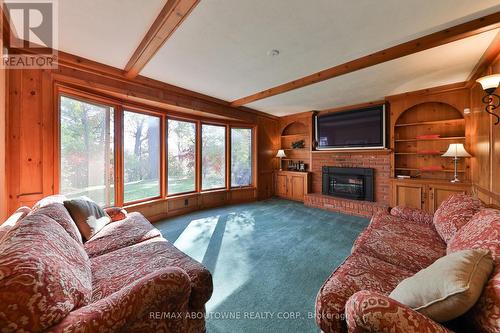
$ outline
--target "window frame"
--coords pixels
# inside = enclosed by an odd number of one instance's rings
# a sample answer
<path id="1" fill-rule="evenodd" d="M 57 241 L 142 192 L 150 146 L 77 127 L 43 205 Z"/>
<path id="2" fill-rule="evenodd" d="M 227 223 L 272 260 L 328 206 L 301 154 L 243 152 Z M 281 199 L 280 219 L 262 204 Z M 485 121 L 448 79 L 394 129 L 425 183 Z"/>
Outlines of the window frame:
<path id="1" fill-rule="evenodd" d="M 121 130 L 117 128 L 117 118 L 120 111 L 120 105 L 111 99 L 81 92 L 80 91 L 56 85 L 54 90 L 56 115 L 55 113 L 54 140 L 54 173 L 53 177 L 54 181 L 54 192 L 61 193 L 61 151 L 62 147 L 61 142 L 61 97 L 65 97 L 84 103 L 92 104 L 98 106 L 113 108 L 113 136 L 114 140 L 113 147 L 114 169 L 114 202 L 110 206 L 115 206 L 122 203 L 121 199 L 120 178 L 118 174 L 119 152 L 120 147 L 118 136 Z M 104 207 L 109 207 L 105 205 Z"/>
<path id="2" fill-rule="evenodd" d="M 114 116 L 114 206 L 127 207 L 139 204 L 146 204 L 177 197 L 189 197 L 206 193 L 256 188 L 258 170 L 257 169 L 257 136 L 258 124 L 228 119 L 220 120 L 205 116 L 191 114 L 147 104 L 122 99 L 118 97 L 107 95 L 106 93 L 75 86 L 67 82 L 55 81 L 52 95 L 54 103 L 50 103 L 55 116 L 51 120 L 54 133 L 53 148 L 53 193 L 60 193 L 60 178 L 61 174 L 60 165 L 61 161 L 60 156 L 61 143 L 60 130 L 60 95 L 81 101 L 114 108 Z M 160 121 L 160 195 L 129 202 L 124 201 L 124 154 L 123 130 L 124 123 L 123 119 L 124 111 L 129 111 L 159 117 Z M 195 191 L 190 192 L 167 195 L 167 176 L 168 172 L 167 149 L 167 119 L 196 123 L 196 150 Z M 225 127 L 225 135 L 225 186 L 206 190 L 202 189 L 202 124 Z M 252 129 L 252 182 L 249 186 L 231 187 L 231 128 L 245 128 Z"/>
<path id="3" fill-rule="evenodd" d="M 256 146 L 254 141 L 255 139 L 254 133 L 256 133 L 255 126 L 245 126 L 231 125 L 229 130 L 230 134 L 229 140 L 231 145 L 229 153 L 230 162 L 232 162 L 232 129 L 247 129 L 251 131 L 251 143 L 250 147 L 251 155 L 251 162 L 250 160 L 251 168 L 251 173 L 250 180 L 251 178 L 250 184 L 241 186 L 232 186 L 231 178 L 232 174 L 232 168 L 230 163 L 229 173 L 229 177 L 230 189 L 240 189 L 251 188 L 255 186 L 255 178 L 256 168 L 255 157 L 256 151 L 255 146 Z"/>
<path id="4" fill-rule="evenodd" d="M 226 190 L 230 189 L 228 185 L 228 176 L 229 172 L 228 166 L 228 162 L 230 163 L 228 156 L 228 152 L 230 148 L 230 142 L 228 142 L 228 133 L 229 125 L 223 123 L 208 121 L 200 121 L 200 135 L 199 139 L 200 153 L 200 167 L 198 171 L 199 175 L 199 193 L 205 193 L 213 191 L 218 191 L 226 189 Z M 224 185 L 220 187 L 207 189 L 203 189 L 202 176 L 203 161 L 202 163 L 203 155 L 203 125 L 216 126 L 225 128 L 224 134 L 225 148 L 224 150 L 225 166 Z"/>
<path id="5" fill-rule="evenodd" d="M 165 160 L 166 168 L 165 189 L 166 187 L 165 197 L 168 198 L 184 195 L 196 193 L 200 192 L 200 188 L 198 182 L 198 174 L 202 171 L 198 169 L 198 160 L 200 159 L 199 152 L 198 142 L 201 141 L 201 137 L 199 137 L 199 131 L 200 123 L 199 121 L 187 118 L 183 118 L 175 116 L 171 116 L 167 115 L 165 118 Z M 191 123 L 195 124 L 195 189 L 192 191 L 181 192 L 172 194 L 168 194 L 168 121 L 171 120 Z"/>
<path id="6" fill-rule="evenodd" d="M 132 205 L 149 201 L 160 199 L 165 197 L 166 191 L 165 193 L 166 188 L 164 183 L 165 175 L 165 167 L 164 163 L 165 157 L 165 138 L 164 134 L 165 130 L 165 115 L 159 112 L 142 108 L 128 104 L 123 104 L 122 106 L 120 119 L 121 137 L 122 146 L 120 147 L 121 151 L 121 166 L 122 164 L 121 172 L 123 200 L 121 205 Z M 125 149 L 124 138 L 124 124 L 125 112 L 129 112 L 149 116 L 157 117 L 159 120 L 159 171 L 159 195 L 131 201 L 125 201 L 125 185 L 124 178 L 125 166 L 124 153 Z"/>

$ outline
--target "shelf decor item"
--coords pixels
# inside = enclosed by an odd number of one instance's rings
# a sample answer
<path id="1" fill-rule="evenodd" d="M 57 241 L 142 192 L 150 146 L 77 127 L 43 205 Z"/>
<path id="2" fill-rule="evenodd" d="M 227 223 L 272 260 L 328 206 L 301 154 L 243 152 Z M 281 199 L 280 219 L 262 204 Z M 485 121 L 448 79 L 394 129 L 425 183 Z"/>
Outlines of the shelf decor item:
<path id="1" fill-rule="evenodd" d="M 303 140 L 298 140 L 300 141 L 292 142 L 292 148 L 295 149 L 304 148 L 305 146 L 305 141 Z"/>
<path id="2" fill-rule="evenodd" d="M 454 178 L 450 181 L 453 183 L 459 182 L 457 170 L 458 158 L 463 157 L 471 157 L 471 156 L 465 149 L 463 144 L 461 143 L 453 143 L 455 144 L 450 144 L 448 150 L 441 156 L 446 157 L 452 157 L 454 160 Z"/>
<path id="3" fill-rule="evenodd" d="M 500 96 L 494 93 L 498 87 L 500 83 L 500 74 L 493 74 L 495 75 L 490 75 L 479 78 L 476 82 L 480 83 L 483 89 L 486 93 L 482 100 L 485 105 L 486 103 L 485 111 L 489 114 L 496 118 L 494 125 L 498 125 L 500 122 L 500 115 L 495 114 L 495 110 L 500 106 Z"/>
<path id="4" fill-rule="evenodd" d="M 280 158 L 280 166 L 279 171 L 282 171 L 282 158 L 286 158 L 286 155 L 283 149 L 279 149 L 276 155 L 277 158 Z"/>

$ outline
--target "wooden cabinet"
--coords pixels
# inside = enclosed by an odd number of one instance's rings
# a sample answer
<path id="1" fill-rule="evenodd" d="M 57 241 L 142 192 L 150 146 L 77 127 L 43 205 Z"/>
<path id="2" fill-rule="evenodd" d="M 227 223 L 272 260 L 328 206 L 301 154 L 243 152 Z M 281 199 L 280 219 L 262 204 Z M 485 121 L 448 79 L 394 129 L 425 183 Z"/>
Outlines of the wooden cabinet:
<path id="1" fill-rule="evenodd" d="M 287 175 L 282 173 L 279 173 L 275 174 L 275 195 L 282 197 L 286 197 L 287 193 Z"/>
<path id="2" fill-rule="evenodd" d="M 469 193 L 471 184 L 467 183 L 452 183 L 445 181 L 423 179 L 417 180 L 412 179 L 404 180 L 394 179 L 392 186 L 393 190 L 392 197 L 392 206 L 396 206 L 398 205 L 413 208 L 417 208 L 425 210 L 431 213 L 434 213 L 443 201 L 447 199 L 451 195 L 457 193 Z"/>
<path id="3" fill-rule="evenodd" d="M 274 190 L 275 195 L 284 198 L 297 201 L 304 201 L 304 195 L 309 193 L 310 185 L 310 172 L 279 171 L 278 171 L 274 175 Z"/>
<path id="4" fill-rule="evenodd" d="M 411 208 L 425 209 L 426 202 L 425 191 L 426 193 L 425 185 L 420 184 L 395 183 L 393 187 L 393 206 L 403 206 Z"/>

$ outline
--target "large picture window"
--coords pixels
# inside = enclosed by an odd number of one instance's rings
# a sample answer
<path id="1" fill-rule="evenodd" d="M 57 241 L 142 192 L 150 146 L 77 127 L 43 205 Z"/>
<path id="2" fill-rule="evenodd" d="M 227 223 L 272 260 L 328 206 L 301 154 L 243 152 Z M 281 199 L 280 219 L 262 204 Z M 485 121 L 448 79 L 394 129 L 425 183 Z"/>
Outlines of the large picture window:
<path id="1" fill-rule="evenodd" d="M 247 186 L 252 184 L 252 130 L 247 128 L 231 128 L 231 186 L 234 187 Z"/>
<path id="2" fill-rule="evenodd" d="M 196 123 L 191 122 L 168 119 L 167 132 L 167 148 L 168 172 L 167 191 L 169 195 L 182 193 L 191 192 L 196 190 Z"/>
<path id="3" fill-rule="evenodd" d="M 131 202 L 160 196 L 160 117 L 125 111 L 123 117 L 124 126 L 123 131 L 123 149 L 124 171 L 124 202 Z"/>
<path id="4" fill-rule="evenodd" d="M 60 192 L 70 198 L 81 196 L 86 196 L 104 206 L 112 205 L 114 201 L 114 146 L 113 123 L 114 111 L 112 107 L 96 104 L 61 95 L 60 100 Z"/>
<path id="5" fill-rule="evenodd" d="M 226 166 L 225 152 L 226 148 L 226 130 L 225 126 L 202 124 L 202 176 L 201 174 L 202 182 L 202 189 L 207 190 L 211 189 L 222 188 L 226 186 L 225 178 Z"/>

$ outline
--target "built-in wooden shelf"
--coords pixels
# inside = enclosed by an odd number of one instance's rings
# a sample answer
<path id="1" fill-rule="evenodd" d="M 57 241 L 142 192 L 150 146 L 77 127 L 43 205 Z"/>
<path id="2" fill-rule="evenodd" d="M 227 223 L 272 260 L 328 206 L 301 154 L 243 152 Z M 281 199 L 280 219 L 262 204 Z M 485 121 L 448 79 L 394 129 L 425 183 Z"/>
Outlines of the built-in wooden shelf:
<path id="1" fill-rule="evenodd" d="M 454 170 L 453 169 L 449 169 L 431 170 L 424 170 L 417 168 L 404 168 L 396 167 L 395 170 L 409 171 L 413 171 L 426 172 L 426 173 L 431 172 L 452 172 L 453 174 Z M 466 172 L 463 170 L 457 170 L 457 172 L 462 173 Z"/>
<path id="2" fill-rule="evenodd" d="M 394 141 L 396 142 L 407 142 L 426 141 L 432 141 L 451 140 L 464 140 L 465 138 L 465 136 L 456 136 L 452 137 L 441 137 L 437 138 L 419 139 L 415 138 L 409 139 L 400 139 Z"/>
<path id="3" fill-rule="evenodd" d="M 282 128 L 280 138 L 280 148 L 285 151 L 286 157 L 282 159 L 283 163 L 281 167 L 285 170 L 290 162 L 294 162 L 303 161 L 309 168 L 311 163 L 309 151 L 311 150 L 311 138 L 309 133 L 311 133 L 311 123 L 308 118 L 294 117 L 289 117 L 281 124 Z M 293 142 L 304 140 L 304 147 L 300 148 L 293 148 L 292 146 Z"/>
<path id="4" fill-rule="evenodd" d="M 427 121 L 408 123 L 397 124 L 394 126 L 398 127 L 413 126 L 432 125 L 440 125 L 448 123 L 450 124 L 465 123 L 465 119 L 461 118 L 462 119 L 449 119 L 445 120 Z"/>
<path id="5" fill-rule="evenodd" d="M 444 150 L 443 152 L 435 153 L 427 153 L 409 152 L 396 152 L 395 155 L 413 155 L 426 156 L 443 157 L 440 155 L 444 154 Z"/>
<path id="6" fill-rule="evenodd" d="M 448 148 L 450 143 L 464 143 L 466 139 L 465 120 L 461 112 L 449 104 L 436 102 L 425 102 L 413 106 L 403 111 L 394 124 L 392 135 L 392 144 L 394 149 L 393 176 L 400 175 L 409 176 L 416 179 L 433 179 L 437 180 L 449 178 L 449 173 L 454 173 L 452 159 L 441 156 Z M 467 163 L 464 159 L 460 159 L 458 167 L 461 174 L 467 173 Z M 433 170 L 424 170 L 433 166 L 441 166 L 443 169 Z"/>
<path id="7" fill-rule="evenodd" d="M 298 134 L 293 134 L 281 135 L 281 137 L 286 138 L 301 137 L 305 137 L 309 134 L 305 133 L 296 133 Z"/>

